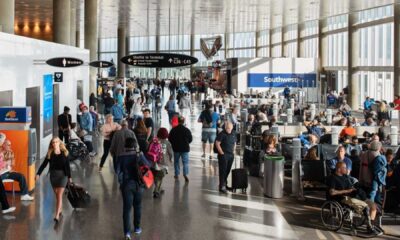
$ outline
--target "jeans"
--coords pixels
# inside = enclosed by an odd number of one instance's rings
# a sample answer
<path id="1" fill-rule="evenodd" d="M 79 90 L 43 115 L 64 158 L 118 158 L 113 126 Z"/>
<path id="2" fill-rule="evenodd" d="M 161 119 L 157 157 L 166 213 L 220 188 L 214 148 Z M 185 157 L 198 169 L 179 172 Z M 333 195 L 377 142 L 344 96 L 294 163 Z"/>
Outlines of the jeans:
<path id="1" fill-rule="evenodd" d="M 172 119 L 176 113 L 176 112 L 172 110 L 168 110 L 169 123 L 170 122 L 171 124 Z"/>
<path id="2" fill-rule="evenodd" d="M 62 142 L 63 140 L 65 144 L 68 144 L 69 142 L 69 132 L 64 132 L 59 130 L 58 133 L 59 137 Z"/>
<path id="3" fill-rule="evenodd" d="M 10 208 L 9 203 L 8 203 L 6 194 L 4 186 L 2 182 L 0 182 L 0 202 L 2 206 L 2 210 L 5 210 Z"/>
<path id="4" fill-rule="evenodd" d="M 368 199 L 372 201 L 373 202 L 381 204 L 382 203 L 381 192 L 382 186 L 378 184 L 379 183 L 375 180 L 373 180 L 371 184 L 371 191 L 370 191 Z"/>
<path id="5" fill-rule="evenodd" d="M 187 176 L 189 173 L 189 164 L 188 166 L 189 160 L 189 152 L 174 152 L 174 162 L 175 176 L 179 176 L 180 174 L 180 161 L 179 163 L 180 158 L 182 158 L 183 168 L 183 172 L 184 176 Z"/>
<path id="6" fill-rule="evenodd" d="M 133 219 L 135 228 L 140 228 L 141 212 L 142 205 L 141 207 L 143 188 L 139 187 L 136 183 L 132 182 L 130 183 L 125 183 L 121 185 L 121 189 L 123 200 L 123 216 L 124 234 L 130 234 L 131 232 L 131 212 L 132 206 L 134 209 L 134 217 Z"/>
<path id="7" fill-rule="evenodd" d="M 2 173 L 1 178 L 2 180 L 7 179 L 11 179 L 15 181 L 19 182 L 19 184 L 20 190 L 22 195 L 24 195 L 28 194 L 28 191 L 25 177 L 21 173 L 13 172 L 8 172 L 3 174 Z"/>
<path id="8" fill-rule="evenodd" d="M 232 167 L 233 162 L 234 158 L 234 156 L 235 155 L 226 153 L 223 155 L 218 154 L 218 158 L 219 174 L 219 188 L 225 187 L 227 183 L 227 179 Z"/>
<path id="9" fill-rule="evenodd" d="M 106 159 L 107 159 L 107 155 L 108 156 L 111 144 L 111 141 L 109 140 L 104 140 L 103 145 L 103 154 L 101 158 L 100 167 L 103 167 L 104 164 Z"/>

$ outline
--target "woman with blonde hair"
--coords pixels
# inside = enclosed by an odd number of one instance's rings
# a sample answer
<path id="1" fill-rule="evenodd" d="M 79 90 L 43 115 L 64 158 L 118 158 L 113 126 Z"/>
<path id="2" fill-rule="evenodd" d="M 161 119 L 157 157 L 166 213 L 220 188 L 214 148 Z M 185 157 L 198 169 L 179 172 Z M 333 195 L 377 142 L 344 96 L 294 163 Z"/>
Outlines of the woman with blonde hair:
<path id="1" fill-rule="evenodd" d="M 71 175 L 70 164 L 68 157 L 68 151 L 66 147 L 62 141 L 58 137 L 54 137 L 51 141 L 44 161 L 39 168 L 36 177 L 36 181 L 38 181 L 41 174 L 48 164 L 50 165 L 49 169 L 50 179 L 51 184 L 53 189 L 56 196 L 56 210 L 54 220 L 57 224 L 62 216 L 62 199 L 65 188 L 68 182 L 72 183 Z"/>

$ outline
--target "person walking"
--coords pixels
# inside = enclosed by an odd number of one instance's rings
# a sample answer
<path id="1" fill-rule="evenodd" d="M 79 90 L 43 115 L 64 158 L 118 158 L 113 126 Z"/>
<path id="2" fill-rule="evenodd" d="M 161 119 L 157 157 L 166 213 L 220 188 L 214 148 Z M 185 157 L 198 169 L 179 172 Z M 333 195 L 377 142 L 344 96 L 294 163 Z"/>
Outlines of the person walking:
<path id="1" fill-rule="evenodd" d="M 216 112 L 212 110 L 212 105 L 209 103 L 207 103 L 204 110 L 201 113 L 198 120 L 199 123 L 202 123 L 202 135 L 201 139 L 203 144 L 202 143 L 203 155 L 200 157 L 205 158 L 206 156 L 206 152 L 207 142 L 209 143 L 210 149 L 210 153 L 209 157 L 211 161 L 212 157 L 213 146 L 216 138 L 217 132 L 217 126 L 219 119 L 219 114 Z"/>
<path id="2" fill-rule="evenodd" d="M 71 127 L 72 120 L 72 116 L 69 114 L 70 110 L 70 108 L 66 106 L 64 106 L 64 110 L 62 114 L 58 116 L 57 120 L 58 126 L 58 134 L 59 138 L 67 144 L 68 144 L 69 140 L 69 131 Z"/>
<path id="3" fill-rule="evenodd" d="M 90 135 L 93 130 L 93 120 L 92 116 L 89 111 L 88 107 L 84 105 L 81 106 L 82 115 L 80 118 L 80 125 L 81 129 L 86 130 Z"/>
<path id="4" fill-rule="evenodd" d="M 171 121 L 173 117 L 176 112 L 176 102 L 174 98 L 174 95 L 171 95 L 169 98 L 169 99 L 165 106 L 165 109 L 168 113 L 169 121 L 171 124 Z"/>
<path id="5" fill-rule="evenodd" d="M 62 206 L 63 194 L 67 183 L 72 183 L 70 164 L 68 157 L 68 151 L 62 141 L 58 137 L 54 137 L 51 141 L 44 161 L 40 166 L 36 175 L 36 181 L 39 181 L 40 176 L 43 171 L 49 163 L 50 167 L 49 174 L 50 172 L 50 181 L 53 189 L 56 196 L 56 210 L 54 220 L 57 224 L 62 216 Z"/>
<path id="6" fill-rule="evenodd" d="M 174 127 L 170 132 L 168 139 L 172 146 L 174 153 L 174 162 L 175 174 L 174 178 L 177 180 L 179 179 L 180 171 L 180 164 L 179 160 L 182 159 L 183 167 L 183 174 L 186 182 L 189 182 L 188 173 L 189 175 L 189 158 L 190 146 L 189 146 L 192 141 L 192 135 L 190 130 L 184 126 L 185 120 L 183 117 L 178 117 L 178 126 Z"/>
<path id="7" fill-rule="evenodd" d="M 162 79 L 161 84 L 162 95 L 164 96 L 164 90 L 166 83 L 164 79 Z"/>
<path id="8" fill-rule="evenodd" d="M 109 115 L 106 115 L 106 121 L 101 130 L 102 130 L 102 134 L 104 139 L 103 142 L 103 155 L 102 155 L 99 167 L 99 172 L 101 172 L 106 159 L 107 159 L 111 145 L 111 139 L 115 131 L 119 130 L 122 127 L 117 123 L 113 122 L 113 117 L 111 114 L 107 114 Z"/>
<path id="9" fill-rule="evenodd" d="M 147 129 L 145 123 L 143 119 L 139 118 L 135 127 L 133 130 L 134 133 L 137 139 L 140 151 L 144 153 L 146 153 L 148 148 L 148 134 Z"/>
<path id="10" fill-rule="evenodd" d="M 181 115 L 185 118 L 188 118 L 191 111 L 192 107 L 191 101 L 189 93 L 184 93 L 184 94 L 181 98 L 179 102 L 179 107 Z"/>
<path id="11" fill-rule="evenodd" d="M 119 155 L 125 150 L 124 145 L 125 147 L 125 142 L 127 138 L 133 138 L 135 141 L 135 149 L 138 149 L 138 143 L 135 135 L 133 131 L 128 128 L 128 124 L 127 120 L 122 120 L 121 123 L 121 129 L 116 131 L 113 136 L 110 147 L 110 152 L 113 159 L 113 163 L 115 172 L 118 174 L 117 171 L 117 162 L 116 162 Z"/>
<path id="12" fill-rule="evenodd" d="M 112 114 L 114 118 L 114 122 L 118 123 L 122 122 L 121 121 L 125 116 L 125 114 L 123 108 L 119 105 L 117 101 L 115 101 L 114 104 L 111 109 L 111 114 Z"/>
<path id="13" fill-rule="evenodd" d="M 236 142 L 236 134 L 233 130 L 233 124 L 227 120 L 224 125 L 224 130 L 220 133 L 219 133 L 215 142 L 215 146 L 218 152 L 219 179 L 219 191 L 223 193 L 227 193 L 227 178 L 231 170 L 234 158 L 234 153 Z"/>
<path id="14" fill-rule="evenodd" d="M 138 158 L 138 154 L 135 149 L 135 139 L 131 138 L 127 138 L 125 142 L 125 152 L 118 156 L 118 180 L 120 184 L 120 189 L 122 194 L 123 202 L 123 221 L 124 235 L 126 240 L 131 240 L 131 215 L 130 217 L 132 206 L 134 209 L 134 215 L 133 219 L 134 225 L 134 233 L 139 235 L 142 231 L 140 224 L 141 222 L 141 217 L 142 201 L 143 187 L 138 171 L 139 171 L 138 166 L 145 164 Z"/>
<path id="15" fill-rule="evenodd" d="M 164 191 L 161 186 L 162 186 L 162 181 L 166 174 L 168 174 L 168 169 L 173 160 L 172 160 L 174 155 L 171 143 L 168 140 L 168 135 L 169 137 L 168 130 L 165 128 L 160 128 L 157 133 L 157 137 L 162 149 L 162 155 L 160 161 L 156 164 L 158 165 L 154 172 L 155 181 L 154 184 L 155 185 L 153 195 L 154 198 L 158 198 Z"/>

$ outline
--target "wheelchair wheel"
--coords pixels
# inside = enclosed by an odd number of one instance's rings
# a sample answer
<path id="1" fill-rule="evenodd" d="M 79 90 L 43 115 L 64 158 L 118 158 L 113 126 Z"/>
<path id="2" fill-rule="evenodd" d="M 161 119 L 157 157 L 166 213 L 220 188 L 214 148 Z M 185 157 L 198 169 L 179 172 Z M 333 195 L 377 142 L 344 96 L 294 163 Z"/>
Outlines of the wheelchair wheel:
<path id="1" fill-rule="evenodd" d="M 321 210 L 321 219 L 324 226 L 329 230 L 333 231 L 337 231 L 342 228 L 343 222 L 343 217 L 344 215 L 342 207 L 337 202 L 331 201 L 327 201 L 322 205 Z"/>

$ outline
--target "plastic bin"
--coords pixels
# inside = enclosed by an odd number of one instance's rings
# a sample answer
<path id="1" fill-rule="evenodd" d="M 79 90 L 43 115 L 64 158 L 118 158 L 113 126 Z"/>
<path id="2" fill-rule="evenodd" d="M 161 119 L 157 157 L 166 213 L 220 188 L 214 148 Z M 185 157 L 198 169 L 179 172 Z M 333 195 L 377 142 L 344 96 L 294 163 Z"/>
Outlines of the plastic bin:
<path id="1" fill-rule="evenodd" d="M 271 198 L 282 198 L 283 196 L 284 178 L 284 164 L 285 160 L 284 156 L 270 156 L 266 155 L 264 159 L 264 195 Z"/>

